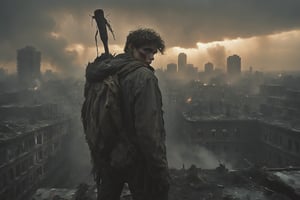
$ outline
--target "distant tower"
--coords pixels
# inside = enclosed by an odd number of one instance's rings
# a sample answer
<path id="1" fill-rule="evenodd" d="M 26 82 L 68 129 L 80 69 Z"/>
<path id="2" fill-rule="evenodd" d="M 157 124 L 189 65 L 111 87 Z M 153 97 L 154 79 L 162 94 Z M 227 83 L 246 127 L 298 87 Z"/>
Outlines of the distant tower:
<path id="1" fill-rule="evenodd" d="M 252 73 L 253 71 L 253 67 L 251 65 L 249 68 L 249 72 Z"/>
<path id="2" fill-rule="evenodd" d="M 40 78 L 40 74 L 41 56 L 41 52 L 37 51 L 34 47 L 30 46 L 25 46 L 27 47 L 17 50 L 17 71 L 20 84 L 25 87 L 31 87 L 34 82 L 34 80 Z"/>
<path id="3" fill-rule="evenodd" d="M 184 53 L 180 53 L 178 56 L 178 72 L 183 72 L 185 69 L 187 62 L 187 55 Z"/>
<path id="4" fill-rule="evenodd" d="M 213 72 L 214 67 L 212 63 L 210 62 L 209 62 L 204 65 L 204 69 L 205 73 L 209 73 Z"/>
<path id="5" fill-rule="evenodd" d="M 167 64 L 167 72 L 170 73 L 176 73 L 177 71 L 177 64 L 173 63 L 169 63 L 171 64 Z"/>
<path id="6" fill-rule="evenodd" d="M 231 75 L 237 75 L 241 73 L 241 58 L 237 55 L 232 55 L 227 58 L 227 73 Z"/>

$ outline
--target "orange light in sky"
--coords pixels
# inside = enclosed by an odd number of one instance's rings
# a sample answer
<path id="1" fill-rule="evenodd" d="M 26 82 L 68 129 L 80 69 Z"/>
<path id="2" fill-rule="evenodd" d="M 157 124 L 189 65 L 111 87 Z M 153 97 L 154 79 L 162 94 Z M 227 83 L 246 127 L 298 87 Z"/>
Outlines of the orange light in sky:
<path id="1" fill-rule="evenodd" d="M 205 43 L 201 42 L 197 42 L 194 48 L 185 48 L 177 46 L 168 48 L 164 55 L 157 54 L 153 63 L 152 63 L 154 67 L 160 67 L 165 68 L 168 63 L 177 63 L 178 54 L 182 52 L 187 53 L 187 62 L 192 63 L 201 70 L 202 70 L 205 63 L 210 62 L 214 62 L 214 58 L 207 50 L 219 47 L 224 47 L 225 52 L 224 63 L 226 62 L 226 57 L 230 55 L 237 54 L 241 56 L 243 69 L 248 69 L 249 66 L 253 66 L 257 69 L 271 68 L 275 67 L 279 68 L 280 62 L 285 63 L 285 62 L 278 59 L 285 58 L 285 53 L 281 57 L 276 55 L 279 65 L 277 67 L 271 59 L 269 62 L 265 61 L 268 58 L 273 58 L 273 51 L 279 51 L 279 49 L 290 49 L 293 53 L 292 48 L 289 48 L 294 42 L 300 38 L 300 30 L 295 30 L 286 32 L 278 33 L 265 36 L 258 36 L 247 38 L 226 39 L 222 41 L 214 41 Z M 77 63 L 81 66 L 85 66 L 87 62 L 94 60 L 96 53 L 96 46 L 88 46 L 83 43 L 72 43 L 66 49 L 66 51 L 77 53 Z M 123 52 L 123 44 L 119 45 L 115 44 L 109 46 L 111 54 L 118 54 Z M 51 36 L 56 38 L 60 37 L 60 34 L 55 32 L 51 32 Z M 99 53 L 103 52 L 103 47 L 101 43 L 98 43 Z M 291 55 L 291 53 L 286 52 L 287 55 Z M 267 58 L 265 60 L 256 58 Z M 297 59 L 290 56 L 293 60 Z M 225 67 L 225 63 L 224 66 L 216 66 L 219 67 Z M 263 50 L 265 49 L 270 49 L 267 51 Z"/>
<path id="2" fill-rule="evenodd" d="M 244 39 L 238 38 L 236 39 L 231 39 L 233 40 L 226 39 L 222 41 L 215 41 L 207 43 L 203 43 L 199 42 L 197 44 L 198 49 L 202 49 L 206 50 L 206 49 L 215 47 L 215 46 L 219 45 L 231 48 L 231 47 L 235 47 L 240 45 L 246 40 Z"/>
<path id="3" fill-rule="evenodd" d="M 73 51 L 77 52 L 78 54 L 82 54 L 85 49 L 84 45 L 80 44 L 73 44 L 69 45 L 66 49 L 66 51 L 72 52 Z"/>
<path id="4" fill-rule="evenodd" d="M 60 36 L 60 34 L 56 32 L 50 32 L 51 37 L 56 38 L 54 39 L 58 39 Z"/>

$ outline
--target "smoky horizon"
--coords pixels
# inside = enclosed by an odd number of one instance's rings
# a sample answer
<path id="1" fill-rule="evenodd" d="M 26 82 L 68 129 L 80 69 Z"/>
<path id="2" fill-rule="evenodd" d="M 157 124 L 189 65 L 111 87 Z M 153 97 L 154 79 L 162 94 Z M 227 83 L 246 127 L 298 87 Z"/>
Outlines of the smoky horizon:
<path id="1" fill-rule="evenodd" d="M 88 1 L 29 0 L 22 2 L 4 0 L 0 9 L 0 199 L 7 200 L 83 199 L 96 200 L 102 188 L 104 174 L 112 173 L 115 179 L 121 179 L 122 192 L 119 200 L 132 200 L 135 194 L 128 175 L 141 171 L 145 180 L 139 184 L 145 191 L 152 187 L 159 187 L 159 175 L 165 175 L 165 183 L 168 187 L 169 200 L 224 199 L 238 199 L 243 200 L 256 199 L 267 200 L 278 199 L 295 200 L 300 198 L 300 20 L 300 0 L 274 0 L 258 1 L 228 0 L 144 1 L 136 0 L 122 1 L 118 0 Z M 130 32 L 141 28 L 154 30 L 161 37 L 166 48 L 163 54 L 150 52 L 154 59 L 151 65 L 135 66 L 134 59 L 142 60 L 142 55 L 137 58 L 130 54 L 123 54 L 126 37 Z M 103 9 L 102 29 L 98 30 L 95 14 L 95 9 Z M 155 144 L 151 151 L 146 150 L 148 142 Z M 159 167 L 155 166 L 157 160 L 161 161 Z M 136 134 L 139 127 L 143 134 Z M 117 117 L 113 115 L 113 111 L 118 113 Z M 143 121 L 145 115 L 150 118 Z"/>

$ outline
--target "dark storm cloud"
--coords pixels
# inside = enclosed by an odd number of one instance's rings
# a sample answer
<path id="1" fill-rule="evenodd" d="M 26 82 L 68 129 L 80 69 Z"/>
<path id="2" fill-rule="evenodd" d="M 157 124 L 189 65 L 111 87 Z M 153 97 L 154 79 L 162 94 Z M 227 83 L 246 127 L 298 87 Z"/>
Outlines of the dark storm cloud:
<path id="1" fill-rule="evenodd" d="M 142 24 L 148 24 L 157 27 L 164 37 L 166 37 L 169 46 L 194 47 L 197 41 L 206 42 L 217 40 L 222 40 L 225 38 L 248 37 L 267 34 L 300 28 L 300 1 L 296 0 L 289 0 L 285 1 L 279 0 L 267 0 L 263 1 L 257 0 L 201 0 L 191 0 L 181 1 L 177 0 L 163 1 L 126 1 L 112 5 L 111 10 L 116 9 L 118 13 L 131 23 Z M 113 22 L 117 25 L 119 23 Z"/>
<path id="2" fill-rule="evenodd" d="M 296 29 L 300 29 L 300 1 L 296 0 L 267 0 L 263 1 L 259 0 L 254 0 L 250 1 L 244 0 L 188 0 L 184 1 L 174 0 L 164 0 L 160 1 L 156 0 L 149 1 L 133 0 L 124 1 L 108 0 L 94 0 L 90 1 L 68 0 L 63 1 L 53 0 L 29 0 L 25 1 L 7 0 L 1 1 L 0 14 L 0 60 L 9 60 L 15 56 L 15 50 L 29 44 L 35 46 L 42 51 L 44 59 L 55 64 L 62 69 L 67 69 L 75 64 L 76 52 L 68 53 L 64 50 L 70 43 L 80 43 L 93 45 L 93 33 L 91 33 L 91 37 L 87 37 L 87 26 L 90 26 L 90 20 L 88 14 L 92 14 L 93 10 L 97 8 L 104 8 L 112 24 L 117 36 L 117 40 L 113 42 L 122 45 L 129 30 L 141 26 L 149 26 L 158 30 L 165 39 L 168 46 L 195 47 L 196 42 L 205 42 L 217 40 L 221 40 L 225 38 L 248 37 L 268 34 Z M 50 32 L 55 32 L 60 33 L 63 28 L 61 23 L 64 19 L 66 15 L 72 16 L 76 23 L 68 31 L 68 35 L 63 35 L 59 38 L 50 37 Z"/>
<path id="3" fill-rule="evenodd" d="M 33 1 L 7 1 L 0 7 L 0 60 L 3 60 L 7 62 L 12 58 L 16 59 L 16 49 L 22 48 L 27 45 L 32 45 L 42 52 L 42 59 L 58 67 L 60 71 L 64 71 L 66 72 L 72 69 L 74 65 L 73 60 L 75 60 L 75 53 L 67 52 L 64 50 L 68 44 L 67 40 L 63 38 L 55 38 L 50 35 L 51 32 L 55 31 L 57 27 L 56 22 L 51 15 L 51 9 L 45 4 Z"/>

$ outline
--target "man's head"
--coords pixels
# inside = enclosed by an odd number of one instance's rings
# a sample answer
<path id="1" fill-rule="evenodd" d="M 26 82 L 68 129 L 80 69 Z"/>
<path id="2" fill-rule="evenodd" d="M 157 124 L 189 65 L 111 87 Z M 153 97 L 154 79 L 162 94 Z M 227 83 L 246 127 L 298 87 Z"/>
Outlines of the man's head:
<path id="1" fill-rule="evenodd" d="M 154 60 L 154 56 L 157 52 L 158 51 L 163 54 L 165 47 L 164 41 L 161 39 L 160 35 L 153 30 L 151 29 L 138 29 L 134 31 L 131 31 L 127 37 L 126 43 L 125 46 L 124 51 L 131 54 L 136 58 L 150 65 L 153 60 Z"/>

